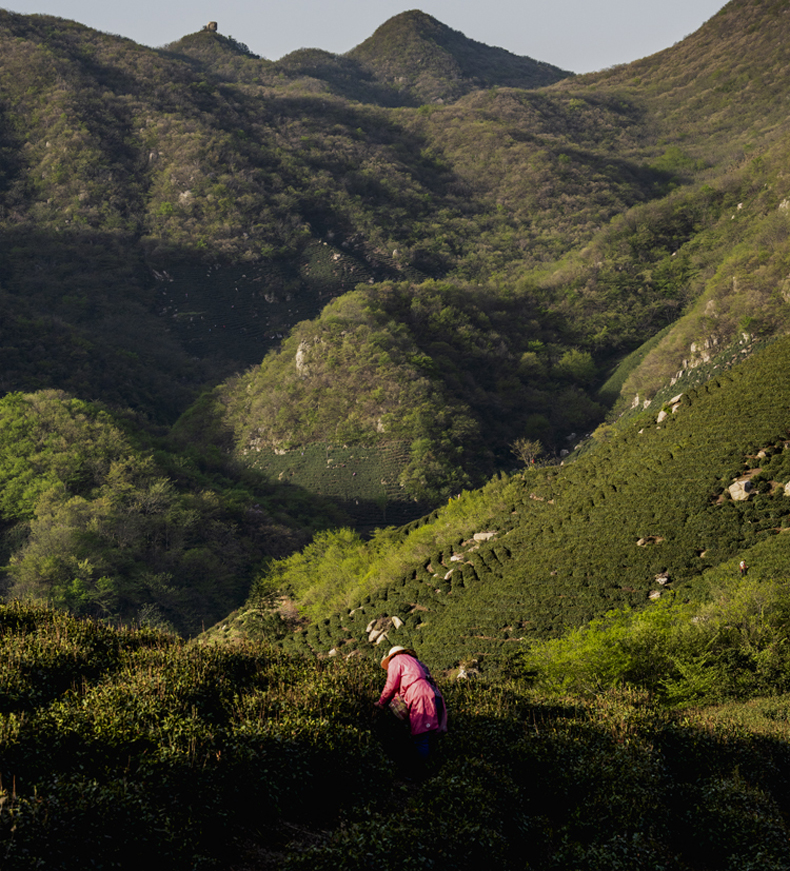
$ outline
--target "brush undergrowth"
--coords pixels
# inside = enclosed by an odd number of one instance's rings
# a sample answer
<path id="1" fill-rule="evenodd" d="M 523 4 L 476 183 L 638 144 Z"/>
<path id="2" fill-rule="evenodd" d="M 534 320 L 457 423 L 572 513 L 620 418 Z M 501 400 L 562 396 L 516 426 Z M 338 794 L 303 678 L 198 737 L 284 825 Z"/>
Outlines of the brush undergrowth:
<path id="1" fill-rule="evenodd" d="M 452 681 L 439 677 L 451 714 L 451 728 L 423 781 L 408 783 L 391 753 L 393 724 L 372 714 L 384 673 L 367 659 L 306 660 L 261 645 L 200 647 L 148 630 L 116 630 L 49 610 L 13 605 L 0 608 L 0 859 L 4 868 L 242 868 L 264 854 L 285 869 L 343 869 L 423 867 L 528 869 L 597 868 L 786 868 L 789 752 L 784 739 L 705 711 L 676 713 L 661 707 L 644 690 L 620 688 L 589 698 L 539 696 L 520 679 Z M 773 711 L 786 710 L 786 697 L 775 699 Z"/>

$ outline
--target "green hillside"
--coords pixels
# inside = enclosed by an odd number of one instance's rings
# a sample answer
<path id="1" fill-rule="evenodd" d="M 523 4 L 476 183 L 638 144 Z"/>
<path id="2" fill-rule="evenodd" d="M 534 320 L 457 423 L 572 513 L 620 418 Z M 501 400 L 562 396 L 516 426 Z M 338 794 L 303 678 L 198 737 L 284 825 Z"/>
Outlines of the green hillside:
<path id="1" fill-rule="evenodd" d="M 382 530 L 369 544 L 328 533 L 303 552 L 271 565 L 242 614 L 264 608 L 272 591 L 287 592 L 312 620 L 307 627 L 282 621 L 276 634 L 285 647 L 322 654 L 355 650 L 375 656 L 382 641 L 370 635 L 373 624 L 386 629 L 386 642 L 416 647 L 445 669 L 467 660 L 490 661 L 493 668 L 526 643 L 582 626 L 614 609 L 643 609 L 662 599 L 704 601 L 710 594 L 711 578 L 737 578 L 737 563 L 745 558 L 754 578 L 786 578 L 790 503 L 785 488 L 790 481 L 790 407 L 786 375 L 790 353 L 790 340 L 781 338 L 741 363 L 744 348 L 733 348 L 731 361 L 713 373 L 703 386 L 654 405 L 618 425 L 599 428 L 589 449 L 568 464 L 537 467 L 493 480 L 481 490 L 463 493 L 422 521 L 396 530 Z M 745 474 L 753 488 L 747 500 L 733 499 L 729 485 Z M 223 624 L 225 634 L 255 632 L 255 621 Z"/>
<path id="2" fill-rule="evenodd" d="M 294 489 L 277 491 L 241 478 L 231 480 L 204 458 L 170 452 L 157 440 L 141 440 L 134 419 L 115 417 L 106 410 L 50 389 L 31 394 L 11 393 L 0 399 L 0 552 L 4 566 L 3 596 L 7 600 L 45 601 L 78 615 L 154 626 L 193 635 L 234 608 L 248 593 L 251 574 L 267 559 L 285 555 L 308 541 L 308 530 L 342 522 L 345 516 L 325 502 L 303 499 Z"/>
<path id="3" fill-rule="evenodd" d="M 422 12 L 414 10 L 401 13 L 388 20 L 369 38 L 349 52 L 348 56 L 373 72 L 376 79 L 405 95 L 405 104 L 413 101 L 417 104 L 452 102 L 468 92 L 499 86 L 531 89 L 551 84 L 571 74 L 549 64 L 514 55 L 504 49 L 488 46 L 470 39 Z"/>
<path id="4" fill-rule="evenodd" d="M 680 392 L 693 396 L 719 368 L 787 333 L 788 215 L 786 114 L 781 110 L 787 45 L 782 2 L 732 2 L 696 33 L 664 52 L 599 74 L 577 77 L 475 42 L 418 11 L 398 15 L 343 58 L 308 49 L 273 64 L 231 37 L 203 30 L 157 51 L 57 18 L 0 12 L 0 111 L 2 118 L 0 209 L 0 351 L 4 391 L 100 408 L 164 458 L 153 477 L 170 483 L 184 453 L 197 473 L 217 475 L 220 510 L 236 511 L 230 494 L 238 484 L 252 501 L 274 500 L 271 518 L 285 518 L 284 553 L 340 517 L 362 533 L 412 520 L 518 466 L 513 446 L 527 439 L 549 463 L 596 430 L 601 442 L 615 423 Z M 97 576 L 123 588 L 138 573 L 112 543 L 80 533 L 74 560 L 95 559 Z M 642 580 L 628 593 L 591 591 L 535 624 L 550 632 L 643 594 Z M 10 567 L 31 551 L 38 508 L 25 517 L 2 516 Z M 233 571 L 233 605 L 243 602 L 259 561 L 284 554 L 278 544 Z M 159 565 L 149 544 L 141 546 L 154 577 L 190 577 L 179 556 Z M 403 82 L 395 61 L 423 57 L 424 80 Z M 20 587 L 8 568 L 7 588 L 50 591 L 53 583 L 44 570 Z M 452 539 L 407 567 L 411 586 Z M 153 596 L 137 583 L 130 605 L 107 610 L 127 617 Z M 64 502 L 75 496 L 101 502 L 102 478 L 91 491 L 65 489 Z M 511 621 L 477 633 L 501 640 Z M 523 568 L 501 570 L 520 590 Z M 78 583 L 66 570 L 54 587 Z M 132 477 L 131 494 L 149 481 Z"/>
<path id="5" fill-rule="evenodd" d="M 591 430 L 604 416 L 594 401 L 614 402 L 618 413 L 654 397 L 670 381 L 680 390 L 699 384 L 720 350 L 745 337 L 747 344 L 787 331 L 786 279 L 788 251 L 786 122 L 775 99 L 782 77 L 768 79 L 762 63 L 767 53 L 781 69 L 786 49 L 772 5 L 758 8 L 773 31 L 761 37 L 755 4 L 733 4 L 674 49 L 609 73 L 568 79 L 544 90 L 489 89 L 470 93 L 448 105 L 399 110 L 395 117 L 429 144 L 434 157 L 452 178 L 445 190 L 466 193 L 469 204 L 450 221 L 436 220 L 418 263 L 429 271 L 442 268 L 444 284 L 459 291 L 445 296 L 442 318 L 431 319 L 432 339 L 426 343 L 400 306 L 393 320 L 427 359 L 417 372 L 445 402 L 484 428 L 495 468 L 508 468 L 508 445 L 519 437 L 540 438 L 545 448 L 558 453 L 571 433 Z M 312 325 L 297 328 L 290 354 L 321 337 L 323 359 L 346 360 L 345 374 L 367 371 L 366 424 L 355 426 L 358 413 L 330 413 L 334 402 L 345 411 L 362 401 L 355 381 L 348 396 L 342 372 L 316 371 L 285 376 L 283 357 L 272 356 L 241 381 L 229 382 L 220 392 L 243 455 L 251 432 L 264 436 L 256 451 L 276 442 L 292 446 L 321 440 L 311 422 L 316 393 L 331 383 L 333 399 L 323 396 L 321 429 L 329 438 L 373 444 L 388 437 L 374 426 L 391 411 L 372 384 L 385 376 L 366 348 L 326 331 L 326 320 L 339 314 L 330 308 Z M 458 342 L 459 333 L 489 317 L 492 309 L 507 313 L 505 327 L 497 325 L 498 351 L 484 362 L 473 354 L 474 373 L 459 373 L 458 352 L 467 360 L 469 347 Z M 448 447 L 418 427 L 403 433 L 417 451 L 426 434 L 432 441 L 433 471 L 423 462 L 419 476 L 444 497 L 458 490 L 459 476 L 440 470 Z M 727 54 L 739 53 L 741 68 L 766 83 L 745 102 L 741 91 L 711 86 L 728 76 Z M 469 481 L 477 485 L 492 468 L 477 448 L 461 462 Z M 594 392 L 624 359 L 643 346 L 639 364 L 619 372 L 618 394 Z M 283 420 L 281 394 L 270 387 L 290 382 L 291 421 Z M 414 32 L 419 15 L 393 20 L 396 32 Z M 375 284 L 365 293 L 377 309 L 388 290 Z M 566 365 L 577 352 L 588 355 L 581 366 Z M 483 386 L 475 375 L 482 369 L 493 377 Z M 415 286 L 407 292 L 418 299 L 425 291 Z"/>
<path id="6" fill-rule="evenodd" d="M 787 871 L 790 689 L 790 213 L 788 83 L 790 0 L 733 0 L 693 35 L 652 56 L 584 77 L 477 42 L 417 10 L 396 15 L 346 55 L 305 48 L 272 63 L 232 37 L 204 29 L 157 50 L 53 16 L 0 13 L 0 867 L 11 869 L 308 869 L 497 868 L 506 871 Z M 451 729 L 420 779 L 405 761 L 396 721 L 373 707 L 384 683 L 380 657 L 393 643 L 414 647 L 433 671 L 448 702 Z"/>

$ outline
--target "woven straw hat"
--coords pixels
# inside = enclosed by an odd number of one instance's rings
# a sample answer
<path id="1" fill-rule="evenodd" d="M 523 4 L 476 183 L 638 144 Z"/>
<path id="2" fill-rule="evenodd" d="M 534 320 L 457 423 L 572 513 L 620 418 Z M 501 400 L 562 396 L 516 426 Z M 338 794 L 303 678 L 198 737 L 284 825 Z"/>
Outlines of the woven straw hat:
<path id="1" fill-rule="evenodd" d="M 393 646 L 384 658 L 381 664 L 382 668 L 386 670 L 392 657 L 401 653 L 405 653 L 416 657 L 416 653 L 411 649 L 400 646 Z"/>

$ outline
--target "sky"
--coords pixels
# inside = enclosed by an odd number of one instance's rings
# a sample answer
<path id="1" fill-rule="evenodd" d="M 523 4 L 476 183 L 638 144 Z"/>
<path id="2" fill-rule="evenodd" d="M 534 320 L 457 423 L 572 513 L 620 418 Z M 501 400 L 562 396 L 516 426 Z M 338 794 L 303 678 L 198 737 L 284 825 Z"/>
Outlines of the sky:
<path id="1" fill-rule="evenodd" d="M 210 21 L 217 21 L 219 32 L 247 45 L 254 54 L 273 60 L 301 47 L 318 48 L 342 55 L 363 41 L 388 19 L 402 11 L 419 9 L 472 39 L 578 73 L 595 71 L 641 58 L 669 47 L 693 32 L 725 5 L 724 0 L 515 0 L 291 0 L 132 0 L 0 0 L 0 8 L 25 14 L 41 13 L 73 20 L 98 30 L 123 36 L 150 47 L 160 47 L 203 28 Z"/>

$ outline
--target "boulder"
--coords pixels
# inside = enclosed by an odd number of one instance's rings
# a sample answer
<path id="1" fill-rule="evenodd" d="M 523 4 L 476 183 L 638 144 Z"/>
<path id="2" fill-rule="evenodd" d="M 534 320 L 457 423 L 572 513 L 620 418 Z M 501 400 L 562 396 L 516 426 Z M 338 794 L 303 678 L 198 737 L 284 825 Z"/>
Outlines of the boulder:
<path id="1" fill-rule="evenodd" d="M 404 625 L 402 620 L 396 616 L 381 616 L 369 622 L 366 628 L 366 632 L 369 643 L 379 645 L 383 642 L 388 639 L 388 632 L 393 629 L 399 629 Z"/>
<path id="2" fill-rule="evenodd" d="M 753 489 L 753 484 L 749 478 L 738 478 L 734 483 L 729 486 L 728 490 L 731 496 L 734 501 L 745 501 L 749 499 Z"/>

